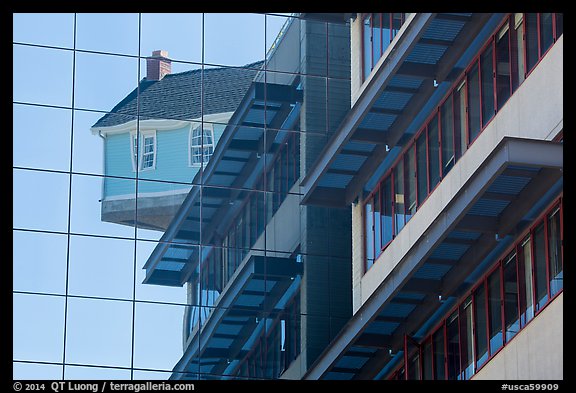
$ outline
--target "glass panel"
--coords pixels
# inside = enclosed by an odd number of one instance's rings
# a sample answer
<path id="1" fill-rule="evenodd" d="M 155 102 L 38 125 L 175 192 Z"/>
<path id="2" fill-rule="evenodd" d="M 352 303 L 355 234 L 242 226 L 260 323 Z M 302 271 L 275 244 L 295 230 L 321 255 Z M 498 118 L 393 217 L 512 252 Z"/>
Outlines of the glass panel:
<path id="1" fill-rule="evenodd" d="M 526 51 L 527 67 L 527 71 L 530 72 L 538 61 L 539 57 L 538 48 L 538 32 L 537 13 L 525 13 L 526 21 L 525 27 L 526 31 Z"/>
<path id="2" fill-rule="evenodd" d="M 76 48 L 85 50 L 132 55 L 137 56 L 139 47 L 139 29 L 140 25 L 139 21 L 140 17 L 137 13 L 80 13 L 76 15 Z"/>
<path id="3" fill-rule="evenodd" d="M 66 338 L 66 361 L 70 363 L 92 365 L 130 367 L 132 356 L 132 317 L 133 303 L 126 301 L 72 298 L 68 298 Z"/>
<path id="4" fill-rule="evenodd" d="M 455 380 L 460 378 L 460 342 L 458 320 L 458 312 L 456 312 L 448 318 L 446 326 L 447 342 L 447 355 L 448 377 L 449 380 Z"/>
<path id="5" fill-rule="evenodd" d="M 122 56 L 77 52 L 75 56 L 74 93 L 74 108 L 104 111 L 110 111 L 121 101 L 137 88 L 138 82 L 138 59 Z"/>
<path id="6" fill-rule="evenodd" d="M 64 380 L 71 380 L 126 380 L 131 379 L 131 370 L 106 367 L 90 367 L 72 366 L 66 365 L 64 368 Z"/>
<path id="7" fill-rule="evenodd" d="M 383 46 L 382 53 L 387 49 L 395 33 L 394 29 L 391 25 L 391 13 L 382 13 L 382 38 Z"/>
<path id="8" fill-rule="evenodd" d="M 19 294 L 13 294 L 13 309 L 12 313 L 13 321 L 13 360 L 20 360 L 54 362 L 63 362 L 64 315 L 65 297 L 56 296 Z"/>
<path id="9" fill-rule="evenodd" d="M 62 379 L 63 371 L 63 366 L 59 365 L 35 363 L 29 363 L 13 362 L 13 380 L 49 380 L 54 381 Z"/>
<path id="10" fill-rule="evenodd" d="M 533 299 L 533 266 L 531 248 L 531 239 L 529 238 L 524 241 L 521 247 L 521 251 L 519 263 L 519 274 L 521 293 L 520 299 L 521 303 L 521 323 L 522 327 L 533 318 L 534 314 Z"/>
<path id="11" fill-rule="evenodd" d="M 474 364 L 475 354 L 474 350 L 473 321 L 472 305 L 471 296 L 462 304 L 460 314 L 462 317 L 460 322 L 462 361 L 463 372 L 462 379 L 469 380 L 475 371 Z"/>
<path id="12" fill-rule="evenodd" d="M 469 143 L 472 143 L 476 138 L 480 132 L 480 101 L 479 78 L 478 64 L 476 62 L 469 72 L 467 80 L 468 92 L 468 114 L 469 136 Z"/>
<path id="13" fill-rule="evenodd" d="M 496 36 L 496 66 L 497 100 L 498 109 L 500 109 L 508 99 L 511 94 L 512 80 L 511 82 L 510 39 L 509 27 L 507 23 Z"/>
<path id="14" fill-rule="evenodd" d="M 366 257 L 366 271 L 373 265 L 374 261 L 374 221 L 373 215 L 374 203 L 372 198 L 367 201 L 365 208 L 365 243 L 366 251 L 365 249 Z"/>
<path id="15" fill-rule="evenodd" d="M 550 288 L 551 296 L 556 295 L 563 287 L 563 272 L 562 249 L 562 238 L 560 220 L 561 220 L 559 208 L 548 217 L 548 243 L 549 261 L 550 283 Z"/>
<path id="16" fill-rule="evenodd" d="M 301 44 L 300 40 L 301 34 L 301 30 L 303 23 L 300 19 L 274 15 L 266 15 L 266 38 L 267 62 L 266 66 L 267 70 L 291 73 L 299 73 L 301 65 L 300 61 L 301 57 Z"/>
<path id="17" fill-rule="evenodd" d="M 491 44 L 482 54 L 480 59 L 481 65 L 482 93 L 482 126 L 484 127 L 494 115 L 495 106 L 494 105 L 494 79 L 493 56 L 493 48 Z"/>
<path id="18" fill-rule="evenodd" d="M 186 286 L 177 287 L 148 284 L 143 283 L 146 277 L 147 270 L 144 267 L 155 248 L 164 245 L 160 243 L 149 241 L 142 241 L 138 240 L 136 243 L 136 281 L 135 296 L 137 300 L 164 302 L 183 304 L 188 304 Z M 191 263 L 188 259 L 194 252 L 198 253 L 197 246 L 190 246 L 179 244 L 170 244 L 165 254 L 168 258 L 174 258 L 175 265 L 182 260 Z"/>
<path id="19" fill-rule="evenodd" d="M 369 75 L 372 68 L 372 55 L 371 30 L 370 26 L 371 20 L 371 16 L 369 15 L 363 20 L 363 47 L 364 51 L 363 56 L 363 66 L 364 64 L 363 76 L 364 80 L 367 79 Z"/>
<path id="20" fill-rule="evenodd" d="M 418 190 L 417 188 L 418 200 L 418 206 L 421 205 L 428 195 L 428 189 L 427 168 L 428 164 L 427 159 L 426 136 L 426 132 L 423 132 L 418 138 L 416 142 L 417 170 Z"/>
<path id="21" fill-rule="evenodd" d="M 504 264 L 504 311 L 506 331 L 506 342 L 512 339 L 520 329 L 519 322 L 519 306 L 518 301 L 519 291 L 517 275 L 517 267 L 516 254 L 514 253 L 510 256 L 509 256 Z"/>
<path id="22" fill-rule="evenodd" d="M 548 300 L 546 262 L 545 241 L 544 222 L 534 229 L 534 241 L 533 248 L 535 281 L 536 303 L 536 311 L 542 308 Z"/>
<path id="23" fill-rule="evenodd" d="M 433 336 L 434 348 L 434 380 L 445 380 L 445 358 L 444 335 L 444 326 L 443 326 L 435 332 Z"/>
<path id="24" fill-rule="evenodd" d="M 163 370 L 168 371 L 172 370 L 182 355 L 182 324 L 185 308 L 184 306 L 162 304 L 142 303 L 137 302 L 135 306 L 134 345 L 134 352 L 133 367 L 139 368 Z"/>
<path id="25" fill-rule="evenodd" d="M 263 61 L 265 57 L 265 15 L 252 14 L 206 13 L 204 16 L 204 62 L 212 64 L 242 66 L 257 62 Z"/>
<path id="26" fill-rule="evenodd" d="M 200 63 L 202 60 L 202 14 L 198 13 L 143 13 L 141 16 L 141 29 L 140 56 L 151 56 L 153 51 L 158 50 L 166 50 L 170 59 L 181 61 L 187 61 Z M 186 39 L 174 39 L 177 37 L 186 37 Z"/>
<path id="27" fill-rule="evenodd" d="M 512 90 L 515 91 L 520 84 L 524 81 L 525 77 L 524 47 L 524 32 L 523 13 L 515 13 L 512 21 L 514 28 L 511 37 L 511 47 L 512 51 L 511 55 L 512 65 Z"/>
<path id="28" fill-rule="evenodd" d="M 392 38 L 394 38 L 400 29 L 405 19 L 405 13 L 393 13 L 392 16 Z"/>
<path id="29" fill-rule="evenodd" d="M 558 39 L 563 33 L 563 13 L 555 13 L 556 23 L 556 38 Z"/>
<path id="30" fill-rule="evenodd" d="M 106 235 L 128 237 L 133 238 L 135 233 L 133 226 L 135 217 L 135 180 L 86 175 L 72 175 L 72 188 L 70 230 L 75 233 L 94 235 Z"/>
<path id="31" fill-rule="evenodd" d="M 390 190 L 385 189 L 384 185 L 381 185 L 374 195 L 374 223 L 375 251 L 375 259 L 377 259 L 381 253 L 383 246 L 389 241 L 386 237 L 387 224 L 383 205 L 385 193 Z"/>
<path id="32" fill-rule="evenodd" d="M 501 304 L 502 306 L 500 267 L 495 272 L 490 275 L 488 279 L 488 294 L 489 320 L 490 348 L 490 354 L 492 355 L 503 345 L 502 324 L 502 313 Z"/>
<path id="33" fill-rule="evenodd" d="M 408 380 L 419 380 L 421 379 L 420 375 L 421 371 L 420 368 L 420 356 L 419 352 L 417 352 L 409 358 L 408 363 Z"/>
<path id="34" fill-rule="evenodd" d="M 66 294 L 67 236 L 62 234 L 40 233 L 14 230 L 13 235 L 13 291 L 24 291 L 59 294 Z"/>
<path id="35" fill-rule="evenodd" d="M 433 380 L 433 374 L 432 359 L 433 355 L 432 348 L 432 340 L 427 340 L 423 345 L 422 350 L 423 359 L 422 357 L 422 367 L 423 371 L 422 380 Z"/>
<path id="36" fill-rule="evenodd" d="M 394 199 L 395 225 L 394 223 L 395 234 L 398 234 L 404 225 L 405 215 L 405 199 L 404 180 L 404 161 L 401 159 L 396 165 L 394 169 Z"/>
<path id="37" fill-rule="evenodd" d="M 382 13 L 372 14 L 372 48 L 373 54 L 372 69 L 380 58 L 382 54 L 382 40 L 387 43 L 389 35 L 389 30 L 387 29 L 383 31 L 382 28 Z"/>
<path id="38" fill-rule="evenodd" d="M 429 168 L 430 190 L 433 190 L 436 185 L 440 182 L 440 160 L 439 151 L 440 145 L 439 141 L 438 124 L 438 117 L 434 116 L 428 125 L 428 152 Z"/>
<path id="39" fill-rule="evenodd" d="M 73 48 L 74 42 L 74 14 L 70 13 L 13 13 L 13 41 L 16 42 L 67 48 Z"/>
<path id="40" fill-rule="evenodd" d="M 67 232 L 68 226 L 69 175 L 67 174 L 29 170 L 13 169 L 13 228 Z"/>
<path id="41" fill-rule="evenodd" d="M 22 102 L 71 107 L 72 103 L 73 51 L 28 46 L 13 44 L 13 93 L 12 98 L 14 102 Z"/>
<path id="42" fill-rule="evenodd" d="M 72 295 L 127 299 L 131 299 L 133 295 L 134 283 L 134 241 L 110 238 L 70 235 L 68 293 Z"/>
<path id="43" fill-rule="evenodd" d="M 474 294 L 474 334 L 476 341 L 476 359 L 478 368 L 482 366 L 488 357 L 488 344 L 487 340 L 488 328 L 486 312 L 487 311 L 486 296 L 486 290 L 483 282 Z"/>
<path id="44" fill-rule="evenodd" d="M 441 108 L 441 128 L 442 150 L 442 173 L 444 177 L 447 174 L 455 163 L 454 138 L 454 116 L 452 95 L 450 95 Z"/>
<path id="45" fill-rule="evenodd" d="M 34 106 L 13 104 L 13 165 L 17 166 L 68 171 L 70 167 L 71 120 L 72 114 L 71 110 Z"/>
<path id="46" fill-rule="evenodd" d="M 405 173 L 405 180 L 406 190 L 405 194 L 407 197 L 407 213 L 406 222 L 408 222 L 411 217 L 416 211 L 416 170 L 415 165 L 414 146 L 411 146 L 406 153 L 404 157 Z"/>
<path id="47" fill-rule="evenodd" d="M 382 228 L 382 247 L 388 243 L 392 240 L 393 236 L 393 227 L 392 204 L 393 203 L 392 196 L 392 185 L 391 176 L 388 176 L 384 181 L 381 186 L 382 196 L 382 214 L 381 218 Z"/>
<path id="48" fill-rule="evenodd" d="M 458 159 L 464 154 L 467 149 L 468 141 L 467 143 L 466 110 L 466 99 L 465 95 L 466 89 L 465 79 L 456 90 L 453 96 L 454 102 L 454 127 L 456 153 L 456 159 Z"/>
<path id="49" fill-rule="evenodd" d="M 553 43 L 553 13 L 540 13 L 540 33 L 541 51 L 541 57 Z"/>

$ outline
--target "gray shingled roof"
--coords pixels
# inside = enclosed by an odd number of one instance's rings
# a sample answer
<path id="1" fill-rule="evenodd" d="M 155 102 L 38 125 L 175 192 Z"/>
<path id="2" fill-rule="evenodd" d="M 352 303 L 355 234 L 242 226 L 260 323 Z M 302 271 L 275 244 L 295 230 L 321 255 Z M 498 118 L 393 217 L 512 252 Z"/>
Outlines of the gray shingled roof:
<path id="1" fill-rule="evenodd" d="M 204 69 L 203 74 L 201 69 L 166 75 L 161 81 L 150 81 L 145 78 L 140 82 L 140 119 L 192 119 L 199 118 L 202 112 L 201 97 L 201 83 L 202 77 L 204 82 L 204 115 L 227 112 L 233 112 L 237 107 L 248 90 L 263 62 L 262 61 L 246 65 L 242 68 L 214 68 Z M 96 122 L 92 127 L 105 127 L 117 125 L 136 119 L 137 113 L 137 87 L 110 111 Z"/>

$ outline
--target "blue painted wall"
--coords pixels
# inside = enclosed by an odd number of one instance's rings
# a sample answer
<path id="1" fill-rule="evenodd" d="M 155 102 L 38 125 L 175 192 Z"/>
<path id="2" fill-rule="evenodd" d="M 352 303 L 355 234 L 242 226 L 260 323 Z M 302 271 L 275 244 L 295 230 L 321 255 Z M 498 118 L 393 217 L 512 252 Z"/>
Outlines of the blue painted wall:
<path id="1" fill-rule="evenodd" d="M 189 166 L 189 140 L 190 126 L 181 128 L 172 130 L 160 130 L 156 132 L 156 169 L 140 171 L 138 175 L 139 180 L 138 187 L 138 193 L 162 192 L 183 189 L 189 189 L 189 185 L 200 168 Z M 104 184 L 104 198 L 122 195 L 134 195 L 136 187 L 135 183 L 136 173 L 133 169 L 131 158 L 130 133 L 126 132 L 121 134 L 107 135 L 105 143 L 105 172 L 106 176 L 122 177 L 122 179 L 106 177 Z M 214 124 L 214 137 L 217 144 L 226 126 L 222 124 Z M 144 181 L 146 180 L 159 180 L 157 181 Z"/>

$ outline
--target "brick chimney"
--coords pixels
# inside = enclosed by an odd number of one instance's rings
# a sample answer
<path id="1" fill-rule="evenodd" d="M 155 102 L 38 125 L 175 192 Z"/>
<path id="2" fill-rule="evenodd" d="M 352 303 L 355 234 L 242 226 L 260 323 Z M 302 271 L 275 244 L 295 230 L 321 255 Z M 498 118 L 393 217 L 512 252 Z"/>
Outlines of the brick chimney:
<path id="1" fill-rule="evenodd" d="M 168 52 L 164 50 L 156 50 L 152 52 L 152 56 L 147 58 L 147 80 L 153 80 L 157 81 L 162 79 L 166 75 L 171 73 L 171 61 L 168 57 Z"/>

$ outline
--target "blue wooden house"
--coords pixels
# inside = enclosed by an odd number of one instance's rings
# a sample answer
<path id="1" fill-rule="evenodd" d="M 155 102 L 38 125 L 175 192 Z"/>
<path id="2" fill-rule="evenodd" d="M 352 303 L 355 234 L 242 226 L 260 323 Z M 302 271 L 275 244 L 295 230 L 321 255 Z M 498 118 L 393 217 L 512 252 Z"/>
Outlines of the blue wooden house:
<path id="1" fill-rule="evenodd" d="M 136 222 L 140 228 L 165 230 L 191 188 L 194 177 L 209 160 L 228 122 L 264 62 L 253 63 L 240 68 L 220 68 L 200 69 L 171 74 L 171 62 L 166 51 L 154 51 L 153 56 L 147 59 L 147 75 L 134 90 L 91 127 L 92 133 L 104 138 L 104 174 L 101 219 L 105 221 L 133 226 Z"/>

